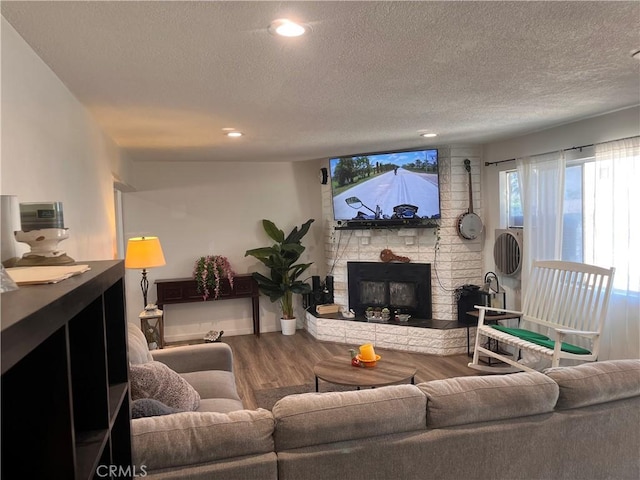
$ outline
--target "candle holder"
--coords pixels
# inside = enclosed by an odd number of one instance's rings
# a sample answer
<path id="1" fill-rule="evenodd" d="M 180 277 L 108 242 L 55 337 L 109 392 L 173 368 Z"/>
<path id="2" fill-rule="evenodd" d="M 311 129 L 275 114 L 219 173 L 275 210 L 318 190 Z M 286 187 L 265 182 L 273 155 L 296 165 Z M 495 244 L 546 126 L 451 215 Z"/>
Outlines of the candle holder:
<path id="1" fill-rule="evenodd" d="M 65 251 L 58 249 L 58 244 L 69 237 L 68 228 L 47 228 L 27 231 L 14 231 L 15 240 L 22 243 L 26 243 L 31 247 L 31 251 L 26 253 L 16 262 L 16 266 L 39 266 L 62 265 L 74 263 L 76 261 L 67 255 Z"/>

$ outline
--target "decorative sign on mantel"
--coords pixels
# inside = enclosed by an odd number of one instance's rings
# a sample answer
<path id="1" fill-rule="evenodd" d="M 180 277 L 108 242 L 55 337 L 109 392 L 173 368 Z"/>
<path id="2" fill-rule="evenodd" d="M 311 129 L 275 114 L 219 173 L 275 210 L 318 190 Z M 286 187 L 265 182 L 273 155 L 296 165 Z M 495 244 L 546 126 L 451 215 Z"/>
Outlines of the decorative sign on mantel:
<path id="1" fill-rule="evenodd" d="M 386 263 L 391 262 L 395 262 L 408 263 L 410 262 L 410 258 L 404 256 L 400 256 L 395 254 L 389 249 L 383 249 L 380 254 L 381 260 Z"/>

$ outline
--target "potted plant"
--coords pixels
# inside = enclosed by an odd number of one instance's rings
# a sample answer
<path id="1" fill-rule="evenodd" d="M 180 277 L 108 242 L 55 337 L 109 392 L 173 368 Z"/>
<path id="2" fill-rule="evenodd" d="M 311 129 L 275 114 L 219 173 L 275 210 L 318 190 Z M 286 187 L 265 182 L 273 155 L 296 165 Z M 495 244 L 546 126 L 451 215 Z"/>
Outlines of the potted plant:
<path id="1" fill-rule="evenodd" d="M 295 334 L 295 321 L 293 298 L 293 294 L 305 294 L 311 292 L 311 286 L 298 279 L 300 275 L 310 267 L 312 263 L 296 263 L 305 249 L 301 242 L 302 238 L 306 235 L 314 219 L 310 219 L 298 229 L 297 225 L 287 236 L 270 220 L 262 220 L 263 229 L 269 237 L 276 242 L 270 246 L 247 250 L 244 256 L 253 256 L 265 265 L 270 271 L 270 275 L 266 276 L 254 271 L 252 275 L 258 284 L 261 292 L 269 297 L 272 302 L 280 301 L 282 312 L 282 319 L 281 324 L 283 334 Z"/>
<path id="2" fill-rule="evenodd" d="M 197 291 L 202 294 L 204 300 L 206 301 L 213 290 L 213 298 L 217 299 L 219 295 L 221 282 L 225 277 L 228 280 L 231 287 L 233 287 L 233 280 L 235 273 L 232 269 L 227 258 L 220 255 L 210 255 L 201 257 L 196 261 L 194 266 L 193 277 L 196 281 L 197 285 Z"/>

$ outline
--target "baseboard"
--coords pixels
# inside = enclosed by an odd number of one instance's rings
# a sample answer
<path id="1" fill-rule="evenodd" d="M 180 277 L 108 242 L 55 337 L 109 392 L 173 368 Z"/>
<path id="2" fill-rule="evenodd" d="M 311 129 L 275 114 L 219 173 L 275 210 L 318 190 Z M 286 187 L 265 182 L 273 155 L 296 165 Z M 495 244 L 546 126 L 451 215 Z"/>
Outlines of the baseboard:
<path id="1" fill-rule="evenodd" d="M 165 335 L 164 339 L 166 343 L 179 342 L 183 342 L 193 340 L 202 340 L 204 336 L 207 332 L 200 333 L 190 333 L 169 335 Z M 233 336 L 251 334 L 253 330 L 249 329 L 238 329 L 236 330 L 224 330 L 224 336 Z"/>
<path id="2" fill-rule="evenodd" d="M 167 335 L 166 334 L 164 339 L 166 343 L 179 342 L 183 342 L 193 340 L 202 340 L 206 332 L 200 333 L 190 333 Z M 253 328 L 242 328 L 240 329 L 229 330 L 225 329 L 224 332 L 224 337 L 236 336 L 253 334 Z M 261 333 L 279 332 L 279 329 L 272 328 L 268 328 L 265 330 L 261 330 Z"/>

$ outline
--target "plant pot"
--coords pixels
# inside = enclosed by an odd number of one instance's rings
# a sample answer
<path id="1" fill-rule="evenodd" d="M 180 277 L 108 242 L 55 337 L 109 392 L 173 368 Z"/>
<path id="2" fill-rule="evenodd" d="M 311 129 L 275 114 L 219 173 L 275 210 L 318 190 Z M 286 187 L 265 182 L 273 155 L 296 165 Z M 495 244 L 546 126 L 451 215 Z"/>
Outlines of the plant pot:
<path id="1" fill-rule="evenodd" d="M 294 335 L 296 331 L 296 320 L 295 318 L 291 319 L 286 319 L 282 318 L 280 319 L 281 323 L 281 330 L 283 335 Z"/>

